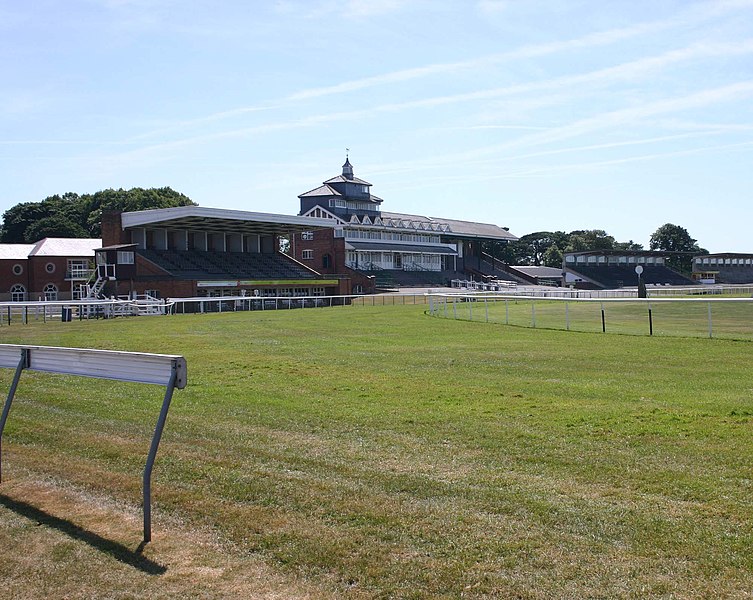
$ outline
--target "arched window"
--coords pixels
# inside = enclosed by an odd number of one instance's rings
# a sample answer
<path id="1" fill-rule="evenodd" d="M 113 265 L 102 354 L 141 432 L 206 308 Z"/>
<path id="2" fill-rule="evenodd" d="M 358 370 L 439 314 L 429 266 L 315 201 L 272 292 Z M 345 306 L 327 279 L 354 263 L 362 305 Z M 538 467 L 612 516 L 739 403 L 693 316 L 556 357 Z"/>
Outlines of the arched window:
<path id="1" fill-rule="evenodd" d="M 16 302 L 22 302 L 26 300 L 26 290 L 24 286 L 20 284 L 16 284 L 11 287 L 10 291 L 11 297 L 11 301 Z"/>
<path id="2" fill-rule="evenodd" d="M 45 301 L 58 301 L 58 289 L 56 285 L 52 283 L 48 283 L 44 288 L 43 293 L 44 291 L 44 297 Z"/>

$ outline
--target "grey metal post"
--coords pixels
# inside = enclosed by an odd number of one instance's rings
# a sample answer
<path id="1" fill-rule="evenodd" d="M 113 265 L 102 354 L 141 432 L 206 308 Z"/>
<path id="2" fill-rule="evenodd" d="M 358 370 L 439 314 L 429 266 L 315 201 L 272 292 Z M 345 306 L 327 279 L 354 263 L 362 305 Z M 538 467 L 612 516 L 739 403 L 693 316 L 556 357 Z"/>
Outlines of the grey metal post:
<path id="1" fill-rule="evenodd" d="M 565 310 L 566 330 L 568 331 L 570 330 L 569 311 L 569 307 L 568 302 L 565 302 Z"/>
<path id="2" fill-rule="evenodd" d="M 151 541 L 151 476 L 154 463 L 171 401 L 177 378 L 177 363 L 173 361 L 172 372 L 167 387 L 160 414 L 157 423 L 151 444 L 143 476 L 144 543 Z"/>
<path id="3" fill-rule="evenodd" d="M 26 349 L 22 349 L 20 359 L 15 372 L 0 420 L 0 482 L 2 482 L 2 438 L 3 432 L 8 416 L 12 402 L 16 392 L 20 377 L 24 369 L 28 367 L 29 361 L 29 351 Z"/>

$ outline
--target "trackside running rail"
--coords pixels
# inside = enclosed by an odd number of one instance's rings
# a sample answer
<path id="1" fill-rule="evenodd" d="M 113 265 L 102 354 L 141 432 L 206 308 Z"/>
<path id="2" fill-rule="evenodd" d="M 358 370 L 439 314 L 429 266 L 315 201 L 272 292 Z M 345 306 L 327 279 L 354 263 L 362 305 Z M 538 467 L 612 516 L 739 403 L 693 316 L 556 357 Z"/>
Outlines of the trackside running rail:
<path id="1" fill-rule="evenodd" d="M 57 347 L 0 344 L 0 368 L 15 368 L 15 372 L 0 420 L 0 484 L 2 480 L 2 435 L 21 375 L 26 370 L 159 385 L 167 387 L 147 458 L 143 478 L 144 543 L 151 541 L 151 475 L 174 389 L 183 389 L 187 383 L 187 368 L 184 356 Z"/>

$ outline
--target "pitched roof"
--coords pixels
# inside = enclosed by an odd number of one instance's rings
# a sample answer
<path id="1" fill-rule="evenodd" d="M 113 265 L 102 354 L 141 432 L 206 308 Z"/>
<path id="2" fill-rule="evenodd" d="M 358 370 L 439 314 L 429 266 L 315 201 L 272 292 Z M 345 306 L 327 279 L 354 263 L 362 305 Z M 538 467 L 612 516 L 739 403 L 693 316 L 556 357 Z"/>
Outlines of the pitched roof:
<path id="1" fill-rule="evenodd" d="M 0 244 L 0 259 L 11 260 L 23 260 L 27 259 L 30 253 L 34 248 L 35 244 Z"/>
<path id="2" fill-rule="evenodd" d="M 45 238 L 35 244 L 28 256 L 53 256 L 64 257 L 68 256 L 85 257 L 94 257 L 94 248 L 100 248 L 102 245 L 102 239 L 84 238 Z"/>
<path id="3" fill-rule="evenodd" d="M 343 183 L 355 183 L 363 185 L 371 186 L 372 184 L 356 177 L 349 179 L 342 175 L 334 177 L 323 182 L 324 184 L 345 182 Z"/>
<path id="4" fill-rule="evenodd" d="M 325 183 L 326 184 L 299 195 L 299 198 L 307 197 L 328 196 L 342 196 L 339 192 Z"/>
<path id="5" fill-rule="evenodd" d="M 519 238 L 498 225 L 443 218 L 398 213 L 382 212 L 381 215 L 382 220 L 389 219 L 393 219 L 447 225 L 449 230 L 441 233 L 451 233 L 461 237 L 469 237 L 493 239 L 503 239 L 513 241 Z"/>

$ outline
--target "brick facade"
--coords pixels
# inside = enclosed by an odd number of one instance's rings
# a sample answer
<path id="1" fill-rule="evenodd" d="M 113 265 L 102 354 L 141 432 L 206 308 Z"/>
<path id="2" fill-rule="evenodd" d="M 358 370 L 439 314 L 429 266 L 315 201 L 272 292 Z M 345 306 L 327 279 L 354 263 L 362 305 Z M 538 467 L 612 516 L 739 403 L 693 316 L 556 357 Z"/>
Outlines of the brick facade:
<path id="1" fill-rule="evenodd" d="M 346 258 L 345 239 L 341 237 L 335 237 L 335 229 L 328 228 L 294 235 L 292 242 L 294 259 L 324 275 L 331 275 L 340 279 L 340 289 L 339 294 L 346 295 L 357 293 L 375 293 L 375 278 L 367 276 L 346 266 Z M 303 258 L 310 254 L 311 258 Z"/>

